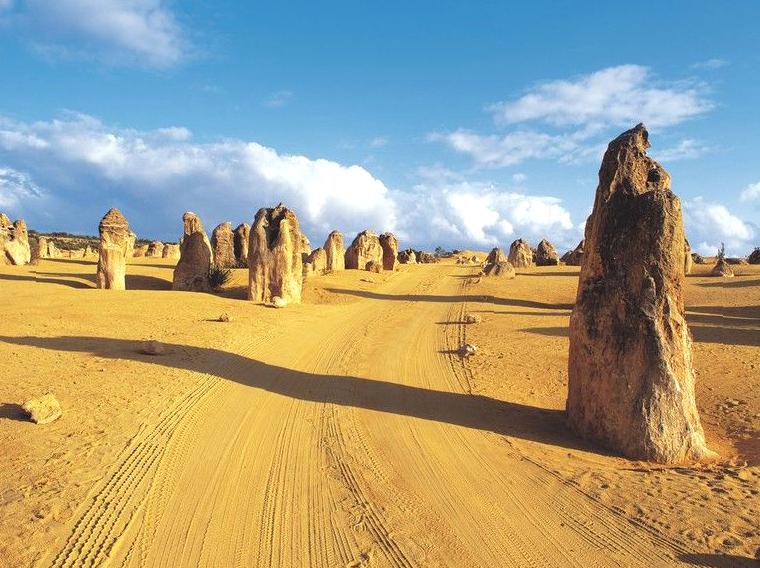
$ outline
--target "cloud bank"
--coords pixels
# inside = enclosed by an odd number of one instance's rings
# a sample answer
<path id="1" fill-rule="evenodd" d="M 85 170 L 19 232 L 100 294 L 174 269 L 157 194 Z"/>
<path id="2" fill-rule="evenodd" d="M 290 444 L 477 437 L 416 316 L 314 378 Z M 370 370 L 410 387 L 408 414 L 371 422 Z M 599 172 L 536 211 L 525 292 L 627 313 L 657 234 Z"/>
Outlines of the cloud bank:
<path id="1" fill-rule="evenodd" d="M 258 208 L 284 202 L 296 211 L 305 231 L 314 244 L 320 244 L 330 230 L 340 229 L 349 240 L 360 230 L 396 231 L 403 246 L 489 247 L 497 245 L 506 246 L 520 236 L 534 242 L 547 237 L 561 250 L 574 247 L 582 236 L 582 219 L 574 219 L 560 198 L 528 192 L 525 174 L 515 174 L 510 185 L 468 180 L 466 176 L 441 166 L 422 168 L 416 173 L 420 181 L 407 189 L 390 188 L 363 167 L 299 155 L 286 155 L 257 142 L 234 139 L 200 143 L 186 127 L 175 126 L 145 131 L 112 127 L 87 114 L 68 113 L 50 121 L 22 122 L 0 116 L 0 206 L 14 217 L 24 217 L 33 228 L 96 234 L 98 221 L 109 207 L 120 207 L 140 236 L 174 241 L 181 230 L 181 214 L 188 209 L 200 214 L 208 229 L 225 220 L 250 223 Z M 732 254 L 747 254 L 759 230 L 720 205 L 698 198 L 684 203 L 687 232 L 696 250 L 708 253 L 723 240 Z M 588 198 L 591 203 L 594 187 L 588 187 Z"/>
<path id="2" fill-rule="evenodd" d="M 513 166 L 533 159 L 550 159 L 565 163 L 589 162 L 599 159 L 610 137 L 641 122 L 654 130 L 679 124 L 709 111 L 715 105 L 704 96 L 705 86 L 689 82 L 663 82 L 658 80 L 649 68 L 639 65 L 622 65 L 607 68 L 571 79 L 546 81 L 537 85 L 515 100 L 504 101 L 486 106 L 497 126 L 512 129 L 506 132 L 483 134 L 460 128 L 450 132 L 430 134 L 430 140 L 442 142 L 458 153 L 469 156 L 478 167 L 497 168 Z M 684 139 L 677 146 L 660 151 L 664 160 L 693 159 L 703 154 L 708 148 L 698 140 Z"/>

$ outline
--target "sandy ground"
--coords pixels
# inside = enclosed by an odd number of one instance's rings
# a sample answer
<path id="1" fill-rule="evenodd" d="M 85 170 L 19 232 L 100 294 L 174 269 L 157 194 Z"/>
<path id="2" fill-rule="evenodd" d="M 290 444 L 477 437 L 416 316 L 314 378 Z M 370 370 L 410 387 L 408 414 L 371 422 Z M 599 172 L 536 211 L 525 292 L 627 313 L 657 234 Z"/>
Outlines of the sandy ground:
<path id="1" fill-rule="evenodd" d="M 577 282 L 576 267 L 541 268 L 506 281 L 473 278 L 478 269 L 447 264 L 404 267 L 396 273 L 376 275 L 353 271 L 309 279 L 304 305 L 275 310 L 243 302 L 246 273 L 236 270 L 235 283 L 221 295 L 170 292 L 172 266 L 162 259 L 133 259 L 125 292 L 93 290 L 95 262 L 82 260 L 46 260 L 38 266 L 0 268 L 0 404 L 0 566 L 455 566 L 755 566 L 760 534 L 760 267 L 741 266 L 731 281 L 704 277 L 706 265 L 688 278 L 688 315 L 695 341 L 698 403 L 710 443 L 725 459 L 717 465 L 669 468 L 625 460 L 583 442 L 566 431 L 562 410 L 566 393 L 567 325 Z M 47 391 L 54 392 L 65 408 L 62 419 L 42 427 L 23 420 L 18 404 Z M 169 345 L 169 354 L 153 357 L 139 353 L 139 340 L 157 339 Z M 464 340 L 479 346 L 477 356 L 465 361 L 453 353 Z M 467 312 L 482 314 L 481 324 L 461 324 Z M 233 318 L 228 324 L 214 321 L 224 311 Z"/>

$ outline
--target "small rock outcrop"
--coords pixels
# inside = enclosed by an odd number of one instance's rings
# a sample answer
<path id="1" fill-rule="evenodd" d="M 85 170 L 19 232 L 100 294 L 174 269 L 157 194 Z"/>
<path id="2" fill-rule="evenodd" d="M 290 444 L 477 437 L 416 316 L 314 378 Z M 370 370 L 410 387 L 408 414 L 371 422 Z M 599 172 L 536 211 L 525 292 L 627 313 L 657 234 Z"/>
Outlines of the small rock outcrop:
<path id="1" fill-rule="evenodd" d="M 227 268 L 234 267 L 236 263 L 234 248 L 234 238 L 231 223 L 229 222 L 220 223 L 213 231 L 211 240 L 214 262 L 214 266 L 221 268 Z"/>
<path id="2" fill-rule="evenodd" d="M 555 266 L 559 264 L 560 260 L 559 256 L 555 248 L 548 240 L 545 239 L 540 241 L 536 249 L 535 256 L 535 262 L 537 266 Z"/>
<path id="3" fill-rule="evenodd" d="M 280 204 L 274 208 L 262 208 L 257 212 L 250 232 L 249 253 L 249 300 L 261 303 L 272 303 L 277 296 L 286 304 L 301 303 L 304 244 L 297 217 L 294 212 Z"/>
<path id="4" fill-rule="evenodd" d="M 438 258 L 434 254 L 424 251 L 415 251 L 418 263 L 423 264 L 429 264 L 438 262 Z"/>
<path id="5" fill-rule="evenodd" d="M 328 236 L 323 246 L 326 256 L 326 271 L 331 272 L 345 270 L 345 249 L 343 235 L 340 231 L 334 230 Z"/>
<path id="6" fill-rule="evenodd" d="M 396 270 L 398 262 L 398 241 L 394 234 L 387 232 L 380 235 L 379 239 L 382 249 L 382 260 L 383 270 L 390 271 Z"/>
<path id="7" fill-rule="evenodd" d="M 489 253 L 486 259 L 485 263 L 486 265 L 493 264 L 497 264 L 506 261 L 507 259 L 503 254 L 502 250 L 498 247 L 494 247 Z"/>
<path id="8" fill-rule="evenodd" d="M 752 265 L 760 264 L 760 247 L 757 247 L 752 251 L 748 257 L 748 260 L 749 264 L 754 264 Z"/>
<path id="9" fill-rule="evenodd" d="M 578 433 L 630 458 L 665 463 L 675 463 L 714 456 L 707 448 L 695 401 L 692 343 L 684 315 L 684 232 L 680 199 L 670 191 L 670 176 L 659 164 L 647 156 L 648 134 L 643 125 L 639 125 L 610 142 L 602 162 L 593 210 L 585 229 L 585 258 L 581 269 L 576 301 L 570 322 L 567 414 L 569 425 Z"/>
<path id="10" fill-rule="evenodd" d="M 417 264 L 417 255 L 415 251 L 410 249 L 408 249 L 398 253 L 398 259 L 401 264 Z"/>
<path id="11" fill-rule="evenodd" d="M 24 265 L 29 263 L 32 257 L 32 253 L 26 224 L 24 220 L 20 219 L 12 223 L 6 214 L 0 213 L 0 253 L 2 257 L 0 261 L 5 264 L 18 265 Z"/>
<path id="12" fill-rule="evenodd" d="M 118 209 L 112 207 L 101 220 L 99 226 L 100 241 L 99 246 L 99 258 L 97 266 L 96 283 L 97 288 L 106 289 L 125 290 L 126 262 L 129 244 L 129 226 L 127 220 Z"/>
<path id="13" fill-rule="evenodd" d="M 242 223 L 236 227 L 233 234 L 233 243 L 236 265 L 240 267 L 248 267 L 248 257 L 250 234 L 250 226 L 246 223 Z"/>
<path id="14" fill-rule="evenodd" d="M 575 249 L 566 253 L 560 260 L 569 266 L 581 266 L 582 264 L 584 252 L 585 240 L 581 240 Z"/>
<path id="15" fill-rule="evenodd" d="M 365 268 L 366 272 L 377 273 L 381 273 L 383 270 L 383 265 L 379 262 L 375 260 L 371 260 L 366 263 Z"/>
<path id="16" fill-rule="evenodd" d="M 62 410 L 58 401 L 52 393 L 48 393 L 38 398 L 29 400 L 22 405 L 22 409 L 27 415 L 31 421 L 37 424 L 46 424 L 58 419 L 62 414 Z"/>
<path id="17" fill-rule="evenodd" d="M 684 238 L 684 251 L 685 253 L 684 272 L 687 276 L 691 273 L 693 266 L 693 261 L 690 244 L 688 240 Z"/>
<path id="18" fill-rule="evenodd" d="M 717 277 L 723 277 L 730 278 L 735 276 L 734 272 L 729 263 L 723 258 L 719 258 L 715 265 L 710 272 L 710 276 Z"/>
<path id="19" fill-rule="evenodd" d="M 523 239 L 516 239 L 510 246 L 508 258 L 509 262 L 516 268 L 530 268 L 534 266 L 533 257 L 533 252 L 528 242 Z"/>
<path id="20" fill-rule="evenodd" d="M 180 247 L 178 244 L 168 243 L 170 244 L 165 244 L 162 253 L 162 258 L 173 259 L 180 259 Z"/>
<path id="21" fill-rule="evenodd" d="M 309 254 L 305 263 L 304 264 L 304 276 L 315 275 L 322 275 L 326 273 L 327 259 L 326 249 L 320 248 L 315 249 Z"/>
<path id="22" fill-rule="evenodd" d="M 192 212 L 186 212 L 183 216 L 183 234 L 180 244 L 180 257 L 173 274 L 173 290 L 188 291 L 209 291 L 208 274 L 213 262 L 213 255 L 210 243 L 200 218 Z"/>
<path id="23" fill-rule="evenodd" d="M 153 258 L 162 258 L 164 248 L 164 244 L 160 241 L 152 241 L 148 246 L 147 250 L 143 256 Z"/>
<path id="24" fill-rule="evenodd" d="M 506 279 L 515 279 L 516 273 L 514 268 L 509 261 L 504 260 L 496 263 L 487 264 L 483 267 L 482 274 L 483 276 L 494 277 L 498 277 Z"/>
<path id="25" fill-rule="evenodd" d="M 137 258 L 141 257 L 145 257 L 148 249 L 148 245 L 142 244 L 144 245 L 135 245 L 133 248 L 133 257 Z"/>
<path id="26" fill-rule="evenodd" d="M 377 261 L 382 267 L 383 251 L 379 238 L 376 233 L 370 230 L 365 230 L 358 234 L 346 251 L 345 256 L 345 269 L 366 269 L 366 266 L 369 261 Z"/>

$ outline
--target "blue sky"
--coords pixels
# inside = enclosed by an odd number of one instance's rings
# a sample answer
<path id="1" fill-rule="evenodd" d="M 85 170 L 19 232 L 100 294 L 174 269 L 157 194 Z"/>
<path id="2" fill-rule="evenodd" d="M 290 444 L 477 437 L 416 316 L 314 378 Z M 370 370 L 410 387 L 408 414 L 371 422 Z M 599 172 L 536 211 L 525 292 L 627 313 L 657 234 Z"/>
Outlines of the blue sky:
<path id="1" fill-rule="evenodd" d="M 731 254 L 745 254 L 760 241 L 760 52 L 756 32 L 760 3 L 668 2 L 637 3 L 553 2 L 278 3 L 274 5 L 217 1 L 109 0 L 0 0 L 0 208 L 40 229 L 95 233 L 100 216 L 111 206 L 120 206 L 140 236 L 176 240 L 183 210 L 199 212 L 209 229 L 225 220 L 250 222 L 257 208 L 283 201 L 296 210 L 309 237 L 318 244 L 333 227 L 351 235 L 367 227 L 398 232 L 402 246 L 506 246 L 517 237 L 549 238 L 563 249 L 581 239 L 583 222 L 592 204 L 601 152 L 611 138 L 642 120 L 650 127 L 651 154 L 671 172 L 674 191 L 682 198 L 688 235 L 694 247 L 708 254 L 723 240 Z"/>

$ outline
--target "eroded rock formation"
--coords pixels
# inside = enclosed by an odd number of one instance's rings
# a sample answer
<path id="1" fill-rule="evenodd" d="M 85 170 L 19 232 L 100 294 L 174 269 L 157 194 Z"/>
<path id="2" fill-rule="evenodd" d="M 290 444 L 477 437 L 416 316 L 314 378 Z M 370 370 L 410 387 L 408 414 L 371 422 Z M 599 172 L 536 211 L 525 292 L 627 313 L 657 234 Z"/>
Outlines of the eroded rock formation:
<path id="1" fill-rule="evenodd" d="M 674 463 L 709 457 L 695 401 L 690 335 L 684 317 L 684 233 L 680 200 L 670 191 L 670 176 L 659 164 L 647 156 L 648 134 L 643 125 L 639 125 L 611 141 L 603 158 L 593 211 L 586 225 L 585 258 L 581 270 L 575 307 L 571 318 L 567 412 L 569 424 L 577 432 L 631 458 L 666 463 Z"/>
<path id="2" fill-rule="evenodd" d="M 164 245 L 162 253 L 162 258 L 175 259 L 180 259 L 180 246 L 177 244 L 168 243 Z"/>
<path id="3" fill-rule="evenodd" d="M 568 251 L 560 260 L 569 266 L 581 266 L 582 264 L 584 252 L 585 240 L 581 240 L 577 247 L 572 251 Z"/>
<path id="4" fill-rule="evenodd" d="M 99 233 L 100 237 L 99 248 L 99 257 L 97 266 L 96 283 L 98 288 L 104 289 L 125 290 L 126 261 L 129 247 L 130 232 L 127 220 L 118 209 L 112 208 L 104 215 L 99 224 Z"/>
<path id="5" fill-rule="evenodd" d="M 160 241 L 152 241 L 148 246 L 147 250 L 144 256 L 152 258 L 162 258 L 164 248 L 164 244 Z"/>
<path id="6" fill-rule="evenodd" d="M 326 271 L 330 272 L 344 270 L 345 268 L 345 251 L 343 235 L 340 231 L 335 230 L 329 234 L 323 246 L 326 256 Z"/>
<path id="7" fill-rule="evenodd" d="M 389 232 L 381 234 L 379 238 L 383 253 L 382 256 L 382 260 L 383 270 L 390 271 L 396 270 L 398 263 L 398 241 L 394 234 Z"/>
<path id="8" fill-rule="evenodd" d="M 365 269 L 368 262 L 373 260 L 377 262 L 382 266 L 383 251 L 378 235 L 370 230 L 365 230 L 358 234 L 346 251 L 345 256 L 345 269 Z"/>
<path id="9" fill-rule="evenodd" d="M 555 266 L 559 264 L 560 260 L 559 256 L 555 248 L 548 240 L 545 239 L 540 241 L 536 249 L 535 256 L 535 262 L 537 266 Z"/>
<path id="10" fill-rule="evenodd" d="M 729 263 L 723 258 L 719 258 L 716 263 L 714 267 L 711 269 L 710 276 L 717 277 L 725 277 L 730 278 L 735 276 L 734 272 Z"/>
<path id="11" fill-rule="evenodd" d="M 6 214 L 0 213 L 0 252 L 2 256 L 0 262 L 13 265 L 24 265 L 29 263 L 32 257 L 27 228 L 24 219 L 19 219 L 12 223 Z"/>
<path id="12" fill-rule="evenodd" d="M 398 259 L 401 264 L 417 264 L 417 255 L 415 251 L 411 249 L 407 249 L 398 253 Z"/>
<path id="13" fill-rule="evenodd" d="M 693 266 L 693 261 L 690 244 L 688 240 L 684 238 L 684 249 L 685 257 L 684 268 L 684 272 L 687 276 L 691 273 Z"/>
<path id="14" fill-rule="evenodd" d="M 748 257 L 748 260 L 749 264 L 760 264 L 760 247 L 757 247 L 752 251 Z"/>
<path id="15" fill-rule="evenodd" d="M 274 208 L 262 208 L 257 212 L 250 232 L 249 253 L 249 299 L 256 302 L 269 303 L 277 296 L 286 304 L 301 303 L 304 243 L 297 218 L 294 212 L 280 204 Z"/>
<path id="16" fill-rule="evenodd" d="M 235 228 L 233 236 L 234 253 L 237 266 L 244 267 L 248 267 L 248 256 L 250 233 L 250 226 L 246 223 L 242 223 Z"/>
<path id="17" fill-rule="evenodd" d="M 528 242 L 523 239 L 518 239 L 511 243 L 508 257 L 508 261 L 516 268 L 530 268 L 534 266 L 533 257 L 533 252 Z"/>
<path id="18" fill-rule="evenodd" d="M 304 276 L 315 274 L 316 275 L 321 275 L 326 272 L 327 260 L 326 250 L 320 247 L 320 248 L 315 249 L 309 254 L 305 263 L 304 264 Z"/>
<path id="19" fill-rule="evenodd" d="M 214 265 L 220 268 L 228 268 L 236 266 L 234 247 L 234 237 L 230 221 L 219 224 L 213 231 L 211 241 L 214 261 Z"/>
<path id="20" fill-rule="evenodd" d="M 193 291 L 209 291 L 208 274 L 213 262 L 213 255 L 210 243 L 203 224 L 198 216 L 191 212 L 186 212 L 183 216 L 183 234 L 180 244 L 180 258 L 174 270 L 172 290 Z"/>
<path id="21" fill-rule="evenodd" d="M 516 273 L 514 268 L 509 261 L 503 260 L 495 263 L 487 263 L 484 267 L 482 271 L 483 276 L 497 277 L 509 279 L 515 278 Z"/>

